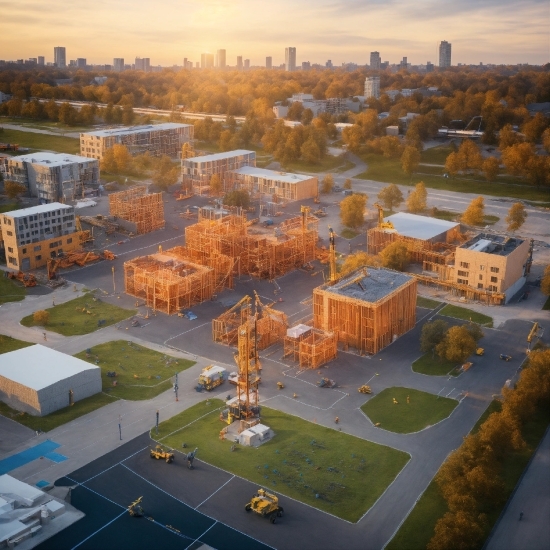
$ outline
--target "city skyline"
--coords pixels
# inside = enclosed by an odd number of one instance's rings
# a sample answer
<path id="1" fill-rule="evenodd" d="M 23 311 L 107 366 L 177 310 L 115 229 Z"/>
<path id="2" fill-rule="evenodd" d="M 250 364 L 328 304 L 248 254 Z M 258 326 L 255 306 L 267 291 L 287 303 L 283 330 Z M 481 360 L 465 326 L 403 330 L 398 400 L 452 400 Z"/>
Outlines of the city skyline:
<path id="1" fill-rule="evenodd" d="M 1 57 L 5 60 L 45 56 L 47 61 L 53 61 L 53 47 L 62 44 L 66 47 L 67 59 L 87 58 L 89 64 L 111 64 L 114 57 L 129 59 L 142 55 L 149 57 L 154 65 L 181 65 L 183 57 L 200 62 L 202 52 L 215 54 L 217 49 L 227 49 L 227 60 L 235 60 L 238 54 L 250 59 L 252 65 L 264 65 L 266 56 L 272 56 L 274 67 L 284 63 L 285 47 L 292 43 L 297 49 L 297 67 L 304 61 L 322 64 L 329 58 L 336 67 L 346 61 L 366 65 L 371 51 L 379 51 L 384 62 L 397 63 L 405 55 L 412 64 L 437 63 L 439 42 L 446 40 L 453 44 L 453 65 L 486 63 L 505 64 L 528 63 L 538 65 L 550 61 L 547 0 L 487 1 L 422 0 L 415 4 L 401 0 L 367 3 L 356 0 L 320 0 L 314 4 L 309 0 L 297 4 L 282 0 L 276 6 L 243 0 L 238 4 L 224 0 L 206 0 L 200 3 L 166 1 L 160 6 L 138 0 L 131 5 L 124 3 L 97 3 L 91 11 L 88 2 L 76 0 L 69 5 L 59 0 L 51 0 L 46 11 L 34 0 L 22 0 L 3 9 L 3 32 L 0 38 Z"/>

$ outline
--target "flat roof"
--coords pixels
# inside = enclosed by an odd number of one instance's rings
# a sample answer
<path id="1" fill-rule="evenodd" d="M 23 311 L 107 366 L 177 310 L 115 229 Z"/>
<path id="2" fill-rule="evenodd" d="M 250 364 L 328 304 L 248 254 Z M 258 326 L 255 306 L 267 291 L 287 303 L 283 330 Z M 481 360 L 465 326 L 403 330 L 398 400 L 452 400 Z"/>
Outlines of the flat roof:
<path id="1" fill-rule="evenodd" d="M 460 222 L 451 222 L 430 217 L 418 215 L 402 212 L 386 217 L 386 221 L 391 221 L 397 232 L 401 235 L 422 240 L 428 240 L 460 225 Z"/>
<path id="2" fill-rule="evenodd" d="M 25 217 L 31 215 L 39 214 L 56 210 L 60 209 L 67 210 L 73 210 L 72 206 L 63 204 L 58 202 L 54 202 L 46 204 L 34 206 L 17 210 L 6 212 L 2 215 L 8 216 L 14 218 Z"/>
<path id="3" fill-rule="evenodd" d="M 166 130 L 178 128 L 183 128 L 193 126 L 189 124 L 167 122 L 165 123 L 136 126 L 112 128 L 108 129 L 81 133 L 80 136 L 87 136 L 106 137 L 147 132 L 154 130 Z"/>
<path id="4" fill-rule="evenodd" d="M 38 344 L 0 355 L 0 375 L 8 379 L 37 391 L 54 384 L 59 381 L 88 370 L 101 371 L 98 367 L 82 360 L 44 346 Z"/>
<path id="5" fill-rule="evenodd" d="M 345 277 L 339 280 L 333 286 L 327 285 L 322 287 L 324 291 L 372 303 L 377 302 L 397 289 L 412 280 L 412 276 L 399 272 L 383 268 L 377 268 L 369 267 L 360 269 Z"/>
<path id="6" fill-rule="evenodd" d="M 38 152 L 35 153 L 23 155 L 11 158 L 12 161 L 21 161 L 44 166 L 63 166 L 68 164 L 81 163 L 98 162 L 97 160 L 81 156 L 64 153 Z"/>
<path id="7" fill-rule="evenodd" d="M 304 181 L 312 179 L 313 176 L 309 176 L 301 174 L 289 173 L 271 170 L 249 166 L 245 166 L 232 171 L 233 173 L 278 181 L 294 184 Z"/>
<path id="8" fill-rule="evenodd" d="M 252 154 L 256 155 L 254 151 L 246 150 L 235 150 L 196 157 L 187 158 L 182 160 L 182 162 L 202 163 L 207 162 L 211 162 L 231 158 L 248 154 Z"/>
<path id="9" fill-rule="evenodd" d="M 482 233 L 480 233 L 468 241 L 462 244 L 459 248 L 466 249 L 476 252 L 479 252 L 496 255 L 505 256 L 509 254 L 523 243 L 525 239 L 521 239 L 504 235 L 497 235 Z"/>

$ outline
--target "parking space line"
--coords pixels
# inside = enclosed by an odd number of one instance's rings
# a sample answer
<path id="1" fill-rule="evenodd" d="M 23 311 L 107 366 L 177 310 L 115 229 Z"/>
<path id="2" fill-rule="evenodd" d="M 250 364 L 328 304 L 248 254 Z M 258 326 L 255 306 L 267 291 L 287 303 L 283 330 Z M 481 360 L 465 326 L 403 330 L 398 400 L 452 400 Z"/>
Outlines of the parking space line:
<path id="1" fill-rule="evenodd" d="M 81 541 L 73 547 L 72 546 L 72 550 L 74 550 L 94 536 L 102 530 L 120 518 L 120 517 L 126 513 L 126 510 L 120 513 L 120 514 L 110 521 Z"/>
<path id="2" fill-rule="evenodd" d="M 235 478 L 235 475 L 234 475 L 222 485 L 215 491 L 202 502 L 194 508 L 196 510 L 203 504 L 218 492 L 226 485 Z"/>
<path id="3" fill-rule="evenodd" d="M 147 446 L 142 448 L 130 455 L 126 457 L 117 463 L 113 465 L 99 473 L 87 479 L 81 483 L 82 485 L 92 480 L 120 464 L 146 449 L 147 449 Z"/>
<path id="4" fill-rule="evenodd" d="M 106 500 L 117 506 L 126 510 L 126 507 L 123 506 L 94 490 L 86 486 L 67 476 L 64 476 L 68 479 L 73 482 L 89 491 Z"/>
<path id="5" fill-rule="evenodd" d="M 202 537 L 218 523 L 217 520 L 214 523 L 196 539 L 184 550 L 186 550 L 189 548 Z"/>

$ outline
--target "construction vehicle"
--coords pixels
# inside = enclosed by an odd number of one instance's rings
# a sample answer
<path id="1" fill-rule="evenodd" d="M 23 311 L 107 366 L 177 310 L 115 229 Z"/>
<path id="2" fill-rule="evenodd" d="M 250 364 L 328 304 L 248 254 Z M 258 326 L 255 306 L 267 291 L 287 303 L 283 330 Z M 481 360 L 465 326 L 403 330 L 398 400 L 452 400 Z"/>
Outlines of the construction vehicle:
<path id="1" fill-rule="evenodd" d="M 162 459 L 169 463 L 173 462 L 174 458 L 174 454 L 173 450 L 166 449 L 160 445 L 156 445 L 156 447 L 150 449 L 150 457 L 160 461 Z"/>
<path id="2" fill-rule="evenodd" d="M 103 258 L 106 260 L 114 261 L 117 257 L 114 253 L 108 250 L 104 250 L 103 253 Z"/>
<path id="3" fill-rule="evenodd" d="M 144 513 L 144 511 L 141 505 L 143 498 L 141 495 L 138 499 L 131 503 L 128 507 L 128 511 L 131 517 L 143 517 Z"/>
<path id="4" fill-rule="evenodd" d="M 326 208 L 319 208 L 313 212 L 314 215 L 318 217 L 324 217 L 327 215 Z"/>
<path id="5" fill-rule="evenodd" d="M 234 371 L 230 373 L 228 377 L 228 381 L 229 383 L 234 385 L 238 385 L 238 372 Z"/>
<path id="6" fill-rule="evenodd" d="M 503 354 L 500 354 L 499 357 L 502 360 L 509 362 L 512 358 L 511 356 Z"/>
<path id="7" fill-rule="evenodd" d="M 362 385 L 362 386 L 358 388 L 359 393 L 367 394 L 371 394 L 372 392 L 372 391 L 369 385 Z"/>
<path id="8" fill-rule="evenodd" d="M 378 228 L 383 229 L 391 230 L 395 230 L 395 228 L 392 222 L 384 222 L 384 215 L 383 208 L 379 203 L 375 203 L 374 205 L 378 210 Z"/>
<path id="9" fill-rule="evenodd" d="M 227 372 L 225 368 L 215 365 L 211 365 L 204 368 L 200 374 L 197 389 L 199 391 L 205 390 L 210 391 L 216 387 L 221 385 L 224 381 L 226 377 Z"/>
<path id="10" fill-rule="evenodd" d="M 336 386 L 336 385 L 335 381 L 328 378 L 323 378 L 316 384 L 321 388 L 332 388 Z"/>
<path id="11" fill-rule="evenodd" d="M 281 382 L 277 382 L 277 386 L 279 390 L 284 388 L 285 387 L 283 383 Z"/>
<path id="12" fill-rule="evenodd" d="M 21 282 L 26 287 L 32 287 L 36 286 L 36 279 L 34 275 L 29 273 L 25 273 L 19 270 L 17 273 L 12 272 L 8 272 L 8 278 Z"/>
<path id="13" fill-rule="evenodd" d="M 480 348 L 482 347 L 478 348 L 477 348 L 475 353 L 476 353 L 477 356 L 481 356 L 484 355 L 484 348 Z"/>
<path id="14" fill-rule="evenodd" d="M 527 342 L 530 343 L 531 343 L 534 337 L 536 336 L 539 326 L 538 322 L 535 322 L 527 338 Z"/>
<path id="15" fill-rule="evenodd" d="M 284 513 L 284 509 L 278 504 L 278 497 L 268 492 L 264 489 L 260 488 L 250 501 L 250 502 L 245 505 L 246 512 L 253 511 L 263 517 L 269 518 L 270 522 L 274 524 L 276 521 L 277 517 L 282 517 Z"/>

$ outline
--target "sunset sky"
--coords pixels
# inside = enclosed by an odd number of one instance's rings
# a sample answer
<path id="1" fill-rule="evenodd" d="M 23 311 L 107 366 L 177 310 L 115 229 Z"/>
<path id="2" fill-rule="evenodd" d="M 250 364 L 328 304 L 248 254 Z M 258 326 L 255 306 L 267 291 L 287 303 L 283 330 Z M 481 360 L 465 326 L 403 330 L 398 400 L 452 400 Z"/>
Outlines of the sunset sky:
<path id="1" fill-rule="evenodd" d="M 297 62 L 323 63 L 330 58 L 335 66 L 344 62 L 369 63 L 369 51 L 379 50 L 383 61 L 398 63 L 404 55 L 412 64 L 438 63 L 438 42 L 446 40 L 452 43 L 452 63 L 519 63 L 542 64 L 550 61 L 550 2 L 545 0 L 283 0 L 268 2 L 253 0 L 164 0 L 160 2 L 137 0 L 48 0 L 21 0 L 17 2 L 2 2 L 0 33 L 0 59 L 8 60 L 42 56 L 53 62 L 53 46 L 66 46 L 67 60 L 85 57 L 88 63 L 112 63 L 114 57 L 123 57 L 126 63 L 133 63 L 136 56 L 149 57 L 152 65 L 181 65 L 183 58 L 199 62 L 201 53 L 227 49 L 227 64 L 235 66 L 237 55 L 250 59 L 252 65 L 265 65 L 265 56 L 272 56 L 274 66 L 284 62 L 284 47 L 297 47 Z"/>

